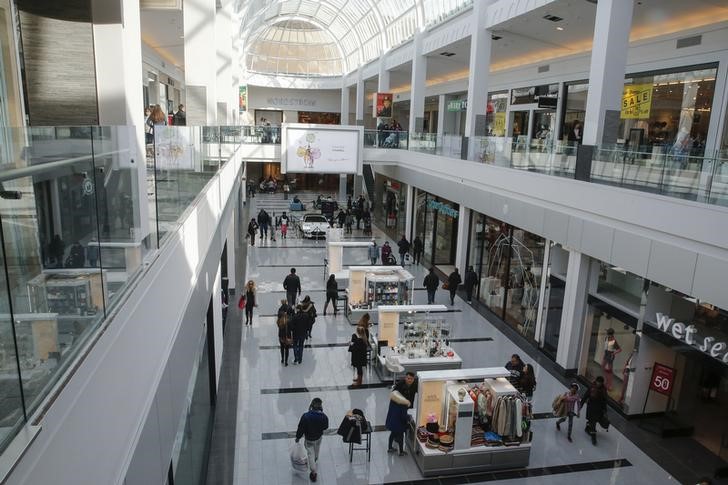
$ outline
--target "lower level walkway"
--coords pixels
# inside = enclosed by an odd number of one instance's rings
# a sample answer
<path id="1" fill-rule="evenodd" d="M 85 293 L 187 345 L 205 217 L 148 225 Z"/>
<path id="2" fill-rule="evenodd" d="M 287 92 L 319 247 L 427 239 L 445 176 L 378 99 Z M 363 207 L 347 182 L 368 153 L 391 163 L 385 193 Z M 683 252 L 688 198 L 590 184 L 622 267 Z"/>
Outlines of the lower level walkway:
<path id="1" fill-rule="evenodd" d="M 353 328 L 343 314 L 323 316 L 325 277 L 324 271 L 325 241 L 278 238 L 277 242 L 256 240 L 256 247 L 248 247 L 246 280 L 253 279 L 258 286 L 259 302 L 252 326 L 243 326 L 239 373 L 234 474 L 234 484 L 263 483 L 267 485 L 309 483 L 308 477 L 293 472 L 289 460 L 289 451 L 298 421 L 313 397 L 320 397 L 333 430 L 324 438 L 319 463 L 319 483 L 374 484 L 387 483 L 485 483 L 497 480 L 515 484 L 609 484 L 616 483 L 662 484 L 678 483 L 615 428 L 606 433 L 600 430 L 598 446 L 594 446 L 584 431 L 585 418 L 575 419 L 573 444 L 567 441 L 565 431 L 558 432 L 549 407 L 555 394 L 566 391 L 560 381 L 535 362 L 537 388 L 534 397 L 533 445 L 528 469 L 454 477 L 449 479 L 423 479 L 411 455 L 402 457 L 386 453 L 388 433 L 384 428 L 388 404 L 388 385 L 380 381 L 372 369 L 365 370 L 364 388 L 349 390 L 353 372 L 347 347 Z M 464 301 L 458 297 L 450 311 L 441 315 L 452 324 L 452 341 L 466 368 L 503 366 L 512 353 L 526 354 Z M 281 298 L 286 298 L 281 283 L 293 265 L 302 280 L 303 295 L 311 295 L 319 314 L 301 365 L 284 367 L 280 362 L 275 314 Z M 346 411 L 356 407 L 362 409 L 374 427 L 371 462 L 367 462 L 365 452 L 355 452 L 353 462 L 349 463 L 348 448 L 334 432 Z M 415 304 L 426 304 L 426 293 L 422 286 L 424 267 L 407 267 L 415 276 Z M 344 264 L 367 264 L 366 250 L 349 248 L 344 255 Z M 435 303 L 449 304 L 446 292 L 439 290 Z M 379 244 L 386 238 L 375 229 Z M 249 213 L 256 213 L 254 198 Z M 239 321 L 230 321 L 227 325 L 242 325 Z"/>

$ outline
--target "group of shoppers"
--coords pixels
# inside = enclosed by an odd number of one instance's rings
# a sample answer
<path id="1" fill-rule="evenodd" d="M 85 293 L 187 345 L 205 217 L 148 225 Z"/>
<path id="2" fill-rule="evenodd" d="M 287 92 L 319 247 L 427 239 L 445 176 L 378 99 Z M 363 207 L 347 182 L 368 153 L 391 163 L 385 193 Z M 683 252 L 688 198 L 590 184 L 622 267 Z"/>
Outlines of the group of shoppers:
<path id="1" fill-rule="evenodd" d="M 306 340 L 310 338 L 313 326 L 316 320 L 317 314 L 315 306 L 307 295 L 301 303 L 294 306 L 290 305 L 287 300 L 281 300 L 277 315 L 278 336 L 280 348 L 281 362 L 284 366 L 288 366 L 289 357 L 291 348 L 293 348 L 294 356 L 293 365 L 302 363 L 304 345 Z"/>

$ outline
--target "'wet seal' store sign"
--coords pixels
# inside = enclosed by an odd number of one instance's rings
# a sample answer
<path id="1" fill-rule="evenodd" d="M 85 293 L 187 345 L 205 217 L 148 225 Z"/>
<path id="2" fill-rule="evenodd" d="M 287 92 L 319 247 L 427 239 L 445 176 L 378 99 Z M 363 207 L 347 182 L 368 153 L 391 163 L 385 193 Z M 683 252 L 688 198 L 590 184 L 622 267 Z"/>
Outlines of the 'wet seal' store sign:
<path id="1" fill-rule="evenodd" d="M 687 325 L 661 313 L 656 313 L 657 324 L 652 323 L 656 328 L 678 340 L 682 341 L 708 355 L 728 365 L 728 344 L 723 337 L 718 338 L 712 335 L 708 335 L 706 331 L 697 327 L 693 324 Z"/>

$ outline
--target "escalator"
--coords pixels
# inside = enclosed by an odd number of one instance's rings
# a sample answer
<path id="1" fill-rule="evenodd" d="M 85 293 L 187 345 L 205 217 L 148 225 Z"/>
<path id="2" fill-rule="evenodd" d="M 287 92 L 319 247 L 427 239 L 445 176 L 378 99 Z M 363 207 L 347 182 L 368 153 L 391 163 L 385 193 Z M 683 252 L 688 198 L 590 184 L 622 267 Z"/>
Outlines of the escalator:
<path id="1" fill-rule="evenodd" d="M 371 164 L 363 163 L 363 173 L 366 191 L 370 202 L 374 197 L 375 179 L 373 169 Z"/>

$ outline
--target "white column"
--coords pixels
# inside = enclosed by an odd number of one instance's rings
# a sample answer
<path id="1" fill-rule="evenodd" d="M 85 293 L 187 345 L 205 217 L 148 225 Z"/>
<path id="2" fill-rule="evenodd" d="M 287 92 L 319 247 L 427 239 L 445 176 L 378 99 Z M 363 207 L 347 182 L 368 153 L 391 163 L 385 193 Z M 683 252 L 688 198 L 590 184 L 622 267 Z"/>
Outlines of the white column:
<path id="1" fill-rule="evenodd" d="M 349 125 L 349 120 L 350 102 L 349 89 L 346 78 L 344 79 L 341 91 L 341 98 L 340 121 L 340 125 Z"/>
<path id="2" fill-rule="evenodd" d="M 597 5 L 589 78 L 589 89 L 586 108 L 583 141 L 584 145 L 594 145 L 616 142 L 624 82 L 625 69 L 629 44 L 629 35 L 632 22 L 633 0 L 601 0 Z M 610 128 L 605 132 L 605 125 Z"/>
<path id="3" fill-rule="evenodd" d="M 115 161 L 115 169 L 132 170 L 131 196 L 134 201 L 134 239 L 139 242 L 149 234 L 149 217 L 145 163 L 144 120 L 143 92 L 139 85 L 143 79 L 139 0 L 92 0 L 94 49 L 96 72 L 96 83 L 100 125 L 117 126 L 113 131 L 111 143 L 114 149 L 130 149 Z"/>
<path id="4" fill-rule="evenodd" d="M 551 127 L 554 137 L 553 139 L 555 143 L 559 142 L 563 136 L 563 125 L 561 121 L 565 118 L 563 114 L 566 109 L 566 90 L 567 88 L 565 82 L 560 82 L 558 90 L 558 97 L 556 115 L 555 120 L 555 126 Z"/>
<path id="5" fill-rule="evenodd" d="M 215 355 L 215 372 L 216 374 L 215 385 L 219 386 L 222 360 L 223 346 L 222 304 L 221 269 L 221 264 L 218 264 L 217 270 L 212 283 L 212 289 L 213 328 Z"/>
<path id="6" fill-rule="evenodd" d="M 422 123 L 417 124 L 417 118 L 424 119 L 426 78 L 427 66 L 427 57 L 422 54 L 422 42 L 423 32 L 417 32 L 414 37 L 413 48 L 414 53 L 413 55 L 411 81 L 411 95 L 410 104 L 409 127 L 408 129 L 410 134 L 422 131 Z"/>
<path id="7" fill-rule="evenodd" d="M 216 93 L 217 77 L 216 72 L 218 67 L 212 46 L 216 46 L 215 37 L 215 26 L 216 0 L 183 0 L 184 48 L 186 104 L 187 125 L 216 125 Z"/>
<path id="8" fill-rule="evenodd" d="M 359 126 L 364 126 L 364 106 L 365 96 L 364 83 L 362 75 L 361 68 L 357 71 L 356 90 L 356 95 L 355 118 L 355 124 Z"/>
<path id="9" fill-rule="evenodd" d="M 385 64 L 385 56 L 381 56 L 379 61 L 378 86 L 378 92 L 389 92 L 390 88 L 390 71 L 386 69 Z"/>
<path id="10" fill-rule="evenodd" d="M 216 89 L 217 103 L 217 124 L 224 125 L 229 125 L 233 123 L 232 115 L 233 109 L 237 109 L 237 101 L 233 105 L 232 100 L 237 100 L 237 94 L 233 90 L 232 76 L 233 70 L 232 19 L 232 2 L 228 0 L 222 0 L 215 19 L 215 38 L 217 49 Z"/>
<path id="11" fill-rule="evenodd" d="M 485 118 L 487 111 L 487 101 L 492 40 L 490 31 L 485 29 L 487 8 L 492 4 L 494 0 L 482 0 L 474 2 L 473 13 L 473 32 L 471 38 L 466 115 L 465 130 L 465 136 L 470 139 L 468 159 L 472 159 L 475 144 L 472 137 L 485 135 Z M 482 132 L 476 132 L 477 120 L 481 120 L 480 125 Z"/>
<path id="12" fill-rule="evenodd" d="M 437 135 L 438 139 L 442 137 L 445 133 L 446 106 L 446 94 L 441 94 L 438 98 L 438 114 Z"/>
<path id="13" fill-rule="evenodd" d="M 545 249 L 541 272 L 541 278 L 539 290 L 539 298 L 536 323 L 534 330 L 535 339 L 539 344 L 543 344 L 545 330 L 544 319 L 547 315 L 549 295 L 547 290 L 550 286 L 549 284 L 548 286 L 550 253 L 551 249 L 551 241 L 545 238 L 544 243 Z"/>
<path id="14" fill-rule="evenodd" d="M 237 241 L 236 236 L 236 223 L 238 216 L 238 207 L 235 207 L 232 212 L 231 217 L 226 236 L 227 246 L 227 252 L 226 250 L 227 260 L 228 286 L 228 294 L 230 294 L 230 290 L 236 288 L 236 245 Z M 232 299 L 229 299 L 229 304 L 233 304 Z"/>
<path id="15" fill-rule="evenodd" d="M 458 218 L 458 226 L 455 265 L 458 268 L 461 275 L 464 275 L 466 268 L 468 239 L 469 235 L 470 217 L 470 210 L 461 204 L 460 206 Z"/>
<path id="16" fill-rule="evenodd" d="M 338 200 L 341 201 L 346 201 L 347 197 L 347 175 L 345 174 L 340 174 L 339 185 L 339 189 Z M 355 181 L 356 183 L 356 178 Z"/>
<path id="17" fill-rule="evenodd" d="M 589 285 L 590 267 L 590 257 L 576 251 L 570 250 L 569 255 L 566 284 L 564 291 L 564 296 L 562 316 L 560 327 L 556 363 L 566 370 L 577 368 L 586 314 L 588 310 L 587 299 Z"/>
<path id="18" fill-rule="evenodd" d="M 413 224 L 414 218 L 413 204 L 414 194 L 414 189 L 411 184 L 407 184 L 405 198 L 405 235 L 409 238 L 411 238 Z"/>

